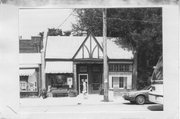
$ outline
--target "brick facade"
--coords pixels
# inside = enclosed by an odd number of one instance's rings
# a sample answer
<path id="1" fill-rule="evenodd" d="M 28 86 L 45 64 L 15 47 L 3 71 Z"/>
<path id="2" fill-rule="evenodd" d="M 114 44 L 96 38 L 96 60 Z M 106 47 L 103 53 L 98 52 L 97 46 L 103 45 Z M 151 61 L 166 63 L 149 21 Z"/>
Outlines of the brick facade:
<path id="1" fill-rule="evenodd" d="M 26 61 L 27 57 L 26 59 L 25 57 L 30 54 L 30 55 L 37 56 L 37 52 L 39 55 L 41 52 L 42 47 L 43 43 L 42 42 L 42 38 L 39 36 L 32 36 L 31 39 L 21 39 L 20 37 L 19 42 L 19 53 L 24 59 L 26 63 Z M 26 70 L 27 69 L 35 69 L 36 74 L 37 72 L 36 79 L 37 91 L 31 92 L 28 91 L 24 92 L 20 91 L 20 97 L 38 96 L 40 95 L 42 86 L 41 73 L 41 64 L 38 63 L 38 67 L 28 68 L 30 67 L 25 67 Z M 34 58 L 35 58 L 35 62 L 36 61 L 36 57 L 34 57 L 29 57 L 33 59 L 32 63 L 34 60 Z M 18 67 L 22 69 L 24 68 L 24 67 L 22 68 L 20 64 L 20 67 Z"/>
<path id="2" fill-rule="evenodd" d="M 19 52 L 22 53 L 40 53 L 42 46 L 42 40 L 40 39 L 43 39 L 39 36 L 32 36 L 31 39 L 20 39 L 19 42 Z"/>

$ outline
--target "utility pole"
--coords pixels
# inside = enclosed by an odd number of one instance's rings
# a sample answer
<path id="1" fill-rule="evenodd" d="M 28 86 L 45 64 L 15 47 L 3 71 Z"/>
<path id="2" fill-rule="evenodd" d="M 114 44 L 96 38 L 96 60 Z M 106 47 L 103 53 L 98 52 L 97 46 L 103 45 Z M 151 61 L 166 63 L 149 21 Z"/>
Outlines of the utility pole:
<path id="1" fill-rule="evenodd" d="M 106 39 L 107 33 L 107 23 L 106 19 L 107 21 L 106 15 L 107 11 L 106 8 L 103 8 L 103 68 L 104 82 L 104 101 L 107 102 L 109 101 L 108 94 L 108 71 L 107 56 L 107 37 Z"/>
<path id="2" fill-rule="evenodd" d="M 46 89 L 46 80 L 45 67 L 45 59 L 46 47 L 48 34 L 48 30 L 44 32 L 43 39 L 43 47 L 41 51 L 41 64 L 42 62 L 41 67 L 41 78 L 42 82 L 41 80 L 42 85 L 41 83 L 42 87 L 42 91 L 44 89 Z"/>

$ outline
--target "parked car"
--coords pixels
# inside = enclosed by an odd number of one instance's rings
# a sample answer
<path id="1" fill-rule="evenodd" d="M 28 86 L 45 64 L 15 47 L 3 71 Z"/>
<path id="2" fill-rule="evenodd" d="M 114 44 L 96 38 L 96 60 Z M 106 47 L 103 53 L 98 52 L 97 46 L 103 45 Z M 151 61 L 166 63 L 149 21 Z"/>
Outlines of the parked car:
<path id="1" fill-rule="evenodd" d="M 130 91 L 123 94 L 123 98 L 126 100 L 130 101 L 132 103 L 140 104 L 141 105 L 149 102 L 148 95 L 148 91 L 149 93 L 152 89 L 152 86 L 148 86 L 142 89 L 143 90 Z"/>

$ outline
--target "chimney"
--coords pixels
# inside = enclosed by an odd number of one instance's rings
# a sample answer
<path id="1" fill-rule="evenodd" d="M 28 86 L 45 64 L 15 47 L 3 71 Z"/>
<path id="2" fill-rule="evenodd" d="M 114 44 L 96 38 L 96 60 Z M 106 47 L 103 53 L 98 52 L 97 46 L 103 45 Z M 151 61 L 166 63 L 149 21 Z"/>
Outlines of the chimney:
<path id="1" fill-rule="evenodd" d="M 19 36 L 19 40 L 22 40 L 22 36 Z"/>

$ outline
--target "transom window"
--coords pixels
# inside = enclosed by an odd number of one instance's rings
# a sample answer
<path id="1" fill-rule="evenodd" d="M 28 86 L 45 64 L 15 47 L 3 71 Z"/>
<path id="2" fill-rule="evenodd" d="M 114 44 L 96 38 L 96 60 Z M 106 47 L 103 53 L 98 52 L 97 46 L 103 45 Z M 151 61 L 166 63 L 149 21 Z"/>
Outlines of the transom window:
<path id="1" fill-rule="evenodd" d="M 80 72 L 82 73 L 87 72 L 87 66 L 80 66 L 79 68 L 79 72 Z"/>
<path id="2" fill-rule="evenodd" d="M 130 64 L 109 64 L 109 71 L 112 72 L 127 72 L 132 71 L 132 68 Z"/>
<path id="3" fill-rule="evenodd" d="M 92 71 L 95 72 L 100 72 L 101 70 L 100 66 L 93 66 Z"/>

